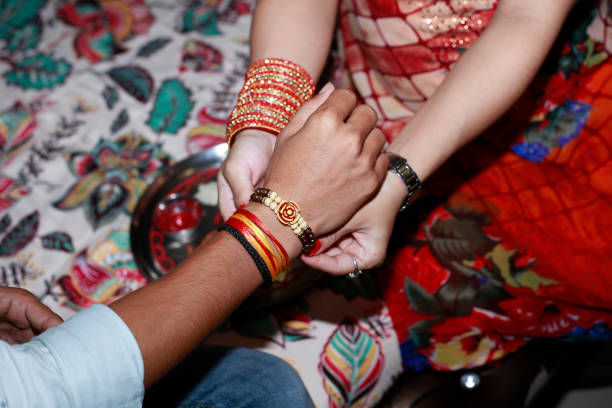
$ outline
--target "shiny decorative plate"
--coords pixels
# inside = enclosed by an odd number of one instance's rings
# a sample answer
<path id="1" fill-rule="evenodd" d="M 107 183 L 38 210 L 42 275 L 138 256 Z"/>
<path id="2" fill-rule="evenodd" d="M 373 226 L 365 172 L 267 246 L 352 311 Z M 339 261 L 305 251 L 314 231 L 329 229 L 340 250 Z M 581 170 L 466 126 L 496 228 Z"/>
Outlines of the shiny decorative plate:
<path id="1" fill-rule="evenodd" d="M 130 232 L 131 244 L 134 256 L 140 270 L 149 281 L 157 279 L 171 270 L 177 265 L 208 236 L 213 234 L 223 221 L 217 207 L 217 188 L 216 177 L 221 163 L 227 154 L 227 145 L 223 143 L 204 150 L 174 165 L 158 177 L 147 189 L 140 199 L 133 214 Z M 312 286 L 323 273 L 312 269 L 295 259 L 286 271 L 282 272 L 270 288 L 259 288 L 243 303 L 242 308 L 262 308 L 283 302 Z"/>

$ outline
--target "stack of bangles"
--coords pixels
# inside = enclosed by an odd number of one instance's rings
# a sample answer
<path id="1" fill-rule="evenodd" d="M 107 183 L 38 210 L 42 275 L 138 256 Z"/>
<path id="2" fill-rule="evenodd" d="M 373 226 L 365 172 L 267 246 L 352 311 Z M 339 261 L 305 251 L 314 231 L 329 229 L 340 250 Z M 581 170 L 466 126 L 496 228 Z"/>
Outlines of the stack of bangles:
<path id="1" fill-rule="evenodd" d="M 306 70 L 300 66 L 287 60 L 270 58 L 257 61 L 250 66 L 245 75 L 245 83 L 239 94 L 237 103 L 229 117 L 226 133 L 228 145 L 231 147 L 235 135 L 243 129 L 258 129 L 267 131 L 276 135 L 286 126 L 302 104 L 311 98 L 314 93 L 315 87 L 314 82 Z"/>
<path id="2" fill-rule="evenodd" d="M 235 237 L 242 245 L 252 258 L 261 274 L 265 285 L 269 285 L 289 264 L 290 260 L 284 248 L 259 219 L 253 214 L 242 207 L 234 213 L 219 229 L 227 231 Z M 250 201 L 263 204 L 272 210 L 282 224 L 290 227 L 302 244 L 302 251 L 310 256 L 315 249 L 315 241 L 313 232 L 301 214 L 299 207 L 295 202 L 281 199 L 278 194 L 268 189 L 258 188 L 252 195 Z"/>

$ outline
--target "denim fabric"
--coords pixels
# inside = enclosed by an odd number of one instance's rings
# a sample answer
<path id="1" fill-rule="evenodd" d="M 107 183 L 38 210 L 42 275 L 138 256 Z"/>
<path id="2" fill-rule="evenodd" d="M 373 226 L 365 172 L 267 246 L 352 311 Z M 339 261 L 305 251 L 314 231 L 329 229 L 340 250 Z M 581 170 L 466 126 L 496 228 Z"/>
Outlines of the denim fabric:
<path id="1" fill-rule="evenodd" d="M 229 348 L 214 346 L 206 346 L 193 353 L 182 363 L 161 381 L 149 390 L 145 396 L 144 408 L 158 407 L 197 408 L 275 408 L 284 407 L 299 408 L 304 407 L 313 408 L 314 406 L 299 376 L 291 366 L 279 358 L 263 352 L 242 348 Z"/>

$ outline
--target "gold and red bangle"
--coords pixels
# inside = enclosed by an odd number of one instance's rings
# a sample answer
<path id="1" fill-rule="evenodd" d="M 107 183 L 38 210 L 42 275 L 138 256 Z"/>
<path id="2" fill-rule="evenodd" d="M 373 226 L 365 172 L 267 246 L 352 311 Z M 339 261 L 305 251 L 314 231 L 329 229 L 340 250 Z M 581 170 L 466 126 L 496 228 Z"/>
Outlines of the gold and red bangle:
<path id="1" fill-rule="evenodd" d="M 239 209 L 226 221 L 225 225 L 232 228 L 234 233 L 240 233 L 239 239 L 243 245 L 248 244 L 247 250 L 252 256 L 265 282 L 269 283 L 277 277 L 279 273 L 289 265 L 290 260 L 284 248 L 257 217 L 248 211 L 243 209 Z"/>
<path id="2" fill-rule="evenodd" d="M 284 225 L 289 226 L 299 239 L 302 245 L 302 250 L 305 254 L 311 252 L 315 246 L 315 239 L 312 230 L 304 219 L 298 204 L 293 201 L 287 201 L 282 199 L 277 193 L 266 188 L 257 188 L 250 198 L 250 201 L 260 203 L 265 205 L 275 212 L 279 221 Z"/>
<path id="3" fill-rule="evenodd" d="M 243 129 L 261 129 L 277 135 L 287 124 L 302 104 L 311 98 L 314 93 L 315 87 L 314 82 L 306 70 L 293 62 L 280 59 L 271 58 L 260 60 L 253 63 L 246 72 L 244 85 L 239 94 L 237 103 L 229 117 L 226 131 L 227 141 L 231 147 L 235 135 Z"/>

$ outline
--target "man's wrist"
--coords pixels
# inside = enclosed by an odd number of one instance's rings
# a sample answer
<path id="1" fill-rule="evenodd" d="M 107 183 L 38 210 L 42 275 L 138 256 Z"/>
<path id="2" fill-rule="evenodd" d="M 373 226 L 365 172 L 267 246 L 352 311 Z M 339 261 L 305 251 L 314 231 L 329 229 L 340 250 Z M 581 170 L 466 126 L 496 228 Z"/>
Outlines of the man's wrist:
<path id="1" fill-rule="evenodd" d="M 250 202 L 245 208 L 259 218 L 272 234 L 282 245 L 291 259 L 298 257 L 302 251 L 302 247 L 300 241 L 291 229 L 291 228 L 280 223 L 275 213 L 262 204 Z"/>

